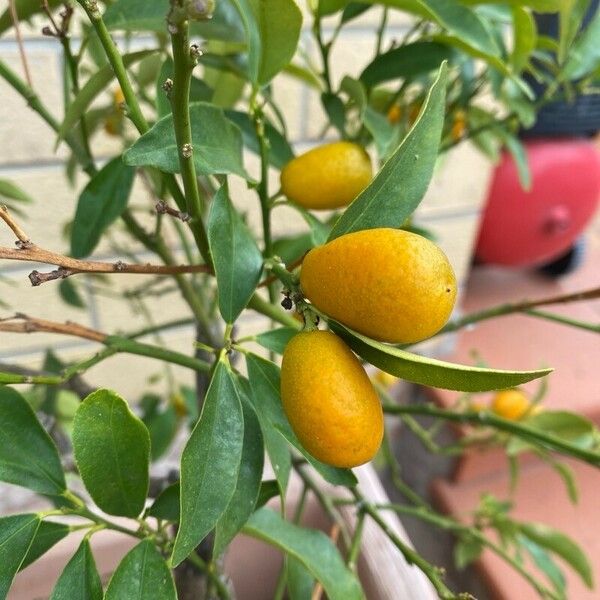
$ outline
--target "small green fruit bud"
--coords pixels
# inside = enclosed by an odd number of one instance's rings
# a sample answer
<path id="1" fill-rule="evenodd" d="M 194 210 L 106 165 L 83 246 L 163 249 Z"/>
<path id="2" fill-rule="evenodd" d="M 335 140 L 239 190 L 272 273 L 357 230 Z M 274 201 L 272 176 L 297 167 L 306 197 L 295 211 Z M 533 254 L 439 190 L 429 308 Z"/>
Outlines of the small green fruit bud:
<path id="1" fill-rule="evenodd" d="M 186 0 L 184 6 L 188 19 L 198 21 L 211 19 L 215 8 L 215 0 Z"/>

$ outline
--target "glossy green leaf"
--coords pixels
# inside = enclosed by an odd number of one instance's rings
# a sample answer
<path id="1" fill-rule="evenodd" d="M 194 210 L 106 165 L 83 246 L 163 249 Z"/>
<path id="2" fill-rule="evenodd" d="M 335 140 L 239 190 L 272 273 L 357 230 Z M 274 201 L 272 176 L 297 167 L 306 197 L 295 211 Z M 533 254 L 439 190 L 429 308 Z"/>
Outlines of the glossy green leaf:
<path id="1" fill-rule="evenodd" d="M 234 376 L 228 364 L 220 359 L 215 370 L 205 400 L 201 416 L 186 445 L 181 458 L 181 517 L 172 557 L 173 564 L 177 565 L 183 561 L 214 527 L 226 509 L 236 489 L 242 450 L 244 425 L 240 399 L 234 381 Z"/>
<path id="2" fill-rule="evenodd" d="M 77 258 L 83 258 L 92 253 L 106 229 L 121 215 L 127 206 L 135 175 L 135 169 L 125 166 L 120 155 L 106 164 L 87 184 L 79 197 L 76 211 L 71 230 L 71 254 Z"/>
<path id="3" fill-rule="evenodd" d="M 349 4 L 350 0 L 317 0 L 317 8 L 318 14 L 322 16 L 326 16 L 334 13 L 344 8 Z"/>
<path id="4" fill-rule="evenodd" d="M 7 199 L 16 200 L 16 201 L 29 204 L 34 202 L 33 198 L 16 185 L 11 181 L 6 179 L 0 179 L 0 199 L 2 200 Z"/>
<path id="5" fill-rule="evenodd" d="M 282 72 L 291 77 L 295 78 L 300 82 L 309 86 L 316 91 L 322 91 L 323 87 L 322 82 L 313 70 L 294 63 L 288 63 L 282 70 Z"/>
<path id="6" fill-rule="evenodd" d="M 5 600 L 13 580 L 28 552 L 40 523 L 39 517 L 34 514 L 24 514 L 0 518 L 0 599 Z"/>
<path id="7" fill-rule="evenodd" d="M 396 127 L 391 127 L 389 122 L 386 117 L 369 106 L 366 106 L 363 116 L 363 121 L 365 128 L 372 134 L 379 157 L 384 160 L 388 158 L 391 153 L 397 146 L 400 141 L 400 128 Z"/>
<path id="8" fill-rule="evenodd" d="M 40 13 L 43 11 L 41 3 L 37 0 L 19 0 L 15 3 L 18 17 L 20 21 L 24 21 L 28 20 L 33 16 Z M 9 5 L 0 17 L 0 36 L 15 25 L 11 14 L 10 5 Z M 61 0 L 48 0 L 48 4 L 51 9 L 54 9 L 61 4 Z"/>
<path id="9" fill-rule="evenodd" d="M 457 0 L 383 0 L 386 5 L 420 15 L 438 24 L 452 37 L 463 42 L 467 49 L 471 49 L 486 57 L 500 57 L 500 51 L 494 39 L 482 19 L 474 11 Z"/>
<path id="10" fill-rule="evenodd" d="M 275 497 L 279 495 L 279 486 L 277 480 L 264 480 L 261 484 L 256 506 L 257 509 L 262 507 L 270 500 Z"/>
<path id="11" fill-rule="evenodd" d="M 298 211 L 310 228 L 312 244 L 311 247 L 321 245 L 325 243 L 331 231 L 331 223 L 325 223 L 313 215 L 310 211 L 299 205 L 288 201 L 290 205 L 297 211 Z M 293 259 L 298 259 L 302 255 L 298 254 Z"/>
<path id="12" fill-rule="evenodd" d="M 595 16 L 588 25 L 584 32 L 580 33 L 570 50 L 565 64 L 559 76 L 560 80 L 577 79 L 585 76 L 597 69 L 600 63 L 600 11 L 598 11 Z"/>
<path id="13" fill-rule="evenodd" d="M 111 66 L 107 64 L 99 69 L 95 74 L 91 76 L 75 97 L 67 107 L 63 121 L 58 131 L 57 143 L 67 135 L 86 112 L 92 103 L 111 82 L 115 77 L 114 72 Z M 144 50 L 123 55 L 122 58 L 124 65 L 127 68 L 156 51 L 157 50 Z"/>
<path id="14" fill-rule="evenodd" d="M 464 538 L 459 538 L 454 547 L 453 554 L 454 562 L 457 568 L 461 570 L 469 565 L 479 558 L 484 548 L 481 542 L 476 539 L 470 538 L 465 536 Z"/>
<path id="15" fill-rule="evenodd" d="M 569 499 L 573 504 L 577 504 L 579 494 L 576 479 L 572 469 L 565 463 L 554 460 L 550 463 L 552 467 L 561 478 L 565 486 Z"/>
<path id="16" fill-rule="evenodd" d="M 180 517 L 180 482 L 175 482 L 163 490 L 155 500 L 153 504 L 147 509 L 147 515 L 157 518 L 173 522 L 178 522 Z"/>
<path id="17" fill-rule="evenodd" d="M 246 388 L 247 395 L 256 412 L 264 439 L 265 448 L 274 472 L 282 499 L 284 498 L 291 470 L 291 455 L 287 442 L 276 430 L 275 425 L 285 419 L 279 398 L 274 393 L 269 377 L 270 369 L 268 361 L 264 361 L 253 355 L 247 355 L 246 360 L 248 375 L 248 384 Z"/>
<path id="18" fill-rule="evenodd" d="M 410 131 L 370 184 L 349 206 L 336 222 L 330 235 L 329 240 L 354 231 L 382 227 L 400 227 L 416 208 L 427 190 L 436 162 L 444 118 L 447 71 L 447 66 L 443 64 L 436 80 L 431 88 L 418 117 Z"/>
<path id="19" fill-rule="evenodd" d="M 284 263 L 288 264 L 300 258 L 314 246 L 313 235 L 309 232 L 287 237 L 283 237 L 276 239 L 273 243 L 273 256 L 277 256 L 281 258 Z"/>
<path id="20" fill-rule="evenodd" d="M 511 4 L 525 6 L 541 13 L 554 13 L 558 11 L 565 0 L 511 0 Z M 468 5 L 474 5 L 472 6 L 489 4 L 491 0 L 463 0 L 463 4 Z"/>
<path id="21" fill-rule="evenodd" d="M 475 392 L 488 391 L 509 388 L 547 375 L 553 369 L 543 369 L 532 371 L 514 371 L 498 370 L 455 364 L 414 354 L 390 345 L 375 341 L 329 319 L 329 326 L 345 340 L 356 353 L 372 365 L 388 373 L 412 382 L 437 388 Z"/>
<path id="22" fill-rule="evenodd" d="M 247 83 L 246 79 L 234 73 L 216 69 L 204 68 L 203 80 L 214 90 L 211 102 L 215 105 L 222 108 L 231 108 L 235 107 L 242 97 Z"/>
<path id="23" fill-rule="evenodd" d="M 166 16 L 169 10 L 169 0 L 118 0 L 108 6 L 104 15 L 104 20 L 108 28 L 112 30 L 139 31 L 150 31 L 166 33 Z M 190 23 L 191 34 L 210 40 L 221 40 L 235 42 L 244 42 L 244 30 L 239 16 L 230 0 L 219 0 L 215 5 L 214 13 L 210 20 Z"/>
<path id="24" fill-rule="evenodd" d="M 108 514 L 124 516 L 133 518 L 138 516 L 143 510 L 149 483 L 149 473 L 150 439 L 148 431 L 140 419 L 132 413 L 125 401 L 113 391 L 106 389 L 99 389 L 88 396 L 80 405 L 74 419 L 72 438 L 75 459 L 83 482 L 98 507 Z"/>
<path id="25" fill-rule="evenodd" d="M 226 323 L 233 323 L 244 309 L 257 287 L 263 268 L 263 257 L 251 233 L 229 198 L 229 188 L 225 182 L 213 198 L 208 219 L 208 237 L 218 288 L 219 310 Z"/>
<path id="26" fill-rule="evenodd" d="M 341 19 L 342 24 L 345 24 L 358 17 L 372 7 L 370 4 L 361 2 L 351 2 L 344 8 Z"/>
<path id="27" fill-rule="evenodd" d="M 290 160 L 294 158 L 294 152 L 286 138 L 268 121 L 265 125 L 265 132 L 269 147 L 269 161 L 271 165 L 278 169 L 282 169 Z M 260 153 L 259 142 L 254 125 L 250 116 L 244 112 L 232 110 L 228 110 L 224 112 L 228 118 L 239 127 L 242 133 L 244 144 L 249 150 L 256 154 Z"/>
<path id="28" fill-rule="evenodd" d="M 257 335 L 255 341 L 263 347 L 279 354 L 283 354 L 285 347 L 292 337 L 297 334 L 298 330 L 290 327 L 283 327 L 281 328 L 273 329 Z"/>
<path id="29" fill-rule="evenodd" d="M 75 308 L 86 308 L 86 304 L 77 287 L 71 279 L 62 279 L 58 285 L 59 294 L 62 300 L 67 304 Z"/>
<path id="30" fill-rule="evenodd" d="M 249 178 L 244 168 L 242 158 L 242 138 L 240 130 L 228 120 L 221 109 L 204 102 L 190 103 L 190 116 L 192 131 L 193 153 L 194 163 L 198 173 L 204 175 L 233 173 L 245 178 Z M 167 115 L 161 119 L 146 133 L 139 138 L 123 155 L 124 162 L 131 166 L 153 166 L 170 173 L 179 172 L 180 167 L 172 115 Z"/>
<path id="31" fill-rule="evenodd" d="M 562 572 L 556 564 L 548 552 L 525 536 L 520 536 L 517 538 L 520 545 L 525 548 L 532 558 L 537 567 L 545 574 L 561 597 L 565 596 L 566 581 Z"/>
<path id="32" fill-rule="evenodd" d="M 515 162 L 516 165 L 520 183 L 524 190 L 529 190 L 531 187 L 531 173 L 529 167 L 528 159 L 525 147 L 519 139 L 504 129 L 496 128 L 495 130 L 497 135 L 502 141 Z"/>
<path id="33" fill-rule="evenodd" d="M 141 417 L 143 422 L 148 430 L 150 438 L 151 457 L 153 461 L 162 456 L 169 448 L 174 439 L 178 429 L 178 419 L 174 406 L 171 404 L 164 406 L 160 397 L 152 394 L 147 394 L 140 400 L 139 404 L 143 412 Z"/>
<path id="34" fill-rule="evenodd" d="M 579 575 L 588 588 L 593 589 L 593 576 L 591 566 L 585 554 L 575 542 L 562 533 L 554 529 L 543 524 L 531 523 L 521 523 L 519 527 L 520 532 L 535 543 L 559 556 L 573 568 Z"/>
<path id="35" fill-rule="evenodd" d="M 227 508 L 218 521 L 216 526 L 213 556 L 220 556 L 254 511 L 260 490 L 264 461 L 264 449 L 263 438 L 257 416 L 246 398 L 242 402 L 242 408 L 244 425 L 243 444 L 239 472 L 235 492 Z"/>
<path id="36" fill-rule="evenodd" d="M 364 598 L 363 592 L 356 576 L 347 568 L 342 559 L 337 548 L 325 534 L 319 531 L 303 528 L 286 521 L 277 513 L 267 508 L 262 508 L 254 514 L 243 529 L 244 533 L 262 540 L 280 549 L 300 561 L 313 576 L 322 584 L 329 600 L 358 600 Z"/>
<path id="37" fill-rule="evenodd" d="M 360 76 L 360 80 L 369 88 L 379 84 L 399 78 L 408 79 L 433 71 L 437 71 L 444 60 L 448 60 L 452 55 L 452 51 L 449 47 L 439 43 L 424 41 L 419 41 L 396 48 L 377 56 L 363 71 Z"/>
<path id="38" fill-rule="evenodd" d="M 559 64 L 563 64 L 570 48 L 577 34 L 581 27 L 583 19 L 590 5 L 590 0 L 563 0 L 558 15 L 558 60 Z"/>
<path id="39" fill-rule="evenodd" d="M 315 581 L 313 576 L 299 560 L 292 556 L 287 555 L 285 563 L 287 582 L 287 589 L 290 600 L 311 600 L 314 589 Z"/>
<path id="40" fill-rule="evenodd" d="M 589 449 L 593 448 L 595 444 L 595 434 L 597 430 L 592 422 L 584 417 L 575 413 L 564 411 L 555 411 L 545 410 L 537 414 L 527 417 L 523 422 L 523 424 L 533 428 L 551 434 L 580 448 Z M 518 438 L 512 438 L 507 447 L 507 452 L 514 454 L 530 448 L 530 444 Z"/>
<path id="41" fill-rule="evenodd" d="M 513 20 L 514 41 L 512 54 L 510 59 L 513 67 L 516 72 L 520 71 L 526 66 L 533 51 L 535 50 L 537 41 L 537 34 L 536 25 L 532 15 L 527 9 L 519 6 L 514 6 L 512 10 Z"/>
<path id="42" fill-rule="evenodd" d="M 373 137 L 379 157 L 386 160 L 390 154 L 400 142 L 400 128 L 391 126 L 389 121 L 383 114 L 367 104 L 367 95 L 365 87 L 361 81 L 345 76 L 342 81 L 340 87 L 354 102 L 365 127 Z"/>
<path id="43" fill-rule="evenodd" d="M 247 71 L 248 77 L 251 82 L 257 83 L 259 77 L 262 49 L 260 31 L 253 5 L 253 0 L 232 0 L 241 18 L 245 33 L 245 39 L 248 50 L 247 67 Z"/>
<path id="44" fill-rule="evenodd" d="M 59 495 L 67 488 L 58 452 L 54 443 L 37 419 L 32 409 L 23 397 L 13 389 L 5 386 L 0 386 L 0 468 L 0 480 L 27 488 L 42 494 Z"/>
<path id="45" fill-rule="evenodd" d="M 101 582 L 91 550 L 88 539 L 84 538 L 76 552 L 67 564 L 59 578 L 50 596 L 50 600 L 102 600 L 103 596 L 103 591 Z"/>
<path id="46" fill-rule="evenodd" d="M 147 539 L 138 544 L 124 557 L 111 578 L 104 597 L 105 600 L 131 600 L 135 599 L 152 600 L 177 600 L 177 595 L 172 573 L 154 543 Z"/>
<path id="47" fill-rule="evenodd" d="M 291 427 L 283 410 L 280 395 L 280 370 L 278 366 L 271 362 L 250 353 L 247 357 L 248 374 L 254 400 L 254 406 L 262 426 L 268 453 L 269 447 L 265 425 L 271 429 L 269 435 L 281 435 L 293 446 L 300 451 L 321 476 L 332 484 L 350 487 L 356 485 L 357 481 L 350 470 L 332 467 L 324 464 L 312 457 L 303 447 Z M 277 477 L 277 469 L 274 464 L 275 471 Z"/>
<path id="48" fill-rule="evenodd" d="M 46 553 L 51 548 L 67 536 L 70 532 L 69 526 L 65 524 L 49 521 L 41 521 L 37 530 L 34 538 L 24 559 L 19 568 L 20 571 L 24 569 Z"/>
<path id="49" fill-rule="evenodd" d="M 346 118 L 344 102 L 335 94 L 327 92 L 323 92 L 321 95 L 321 101 L 330 125 L 332 125 L 339 133 L 343 138 L 345 134 Z"/>
<path id="50" fill-rule="evenodd" d="M 294 0 L 249 0 L 253 10 L 260 38 L 260 50 L 256 82 L 261 85 L 267 84 L 284 66 L 290 62 L 296 50 L 302 24 L 302 15 Z"/>

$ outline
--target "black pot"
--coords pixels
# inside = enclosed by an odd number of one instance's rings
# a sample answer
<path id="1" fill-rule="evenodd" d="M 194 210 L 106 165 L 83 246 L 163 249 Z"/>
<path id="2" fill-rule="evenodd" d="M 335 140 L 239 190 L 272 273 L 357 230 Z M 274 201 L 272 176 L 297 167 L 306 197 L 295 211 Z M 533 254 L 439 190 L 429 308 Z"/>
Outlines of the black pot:
<path id="1" fill-rule="evenodd" d="M 572 102 L 560 101 L 547 104 L 538 111 L 536 122 L 532 127 L 521 131 L 521 137 L 526 138 L 573 136 L 584 137 L 594 137 L 600 130 L 600 95 L 577 96 Z M 535 18 L 539 34 L 558 39 L 559 24 L 558 14 L 536 14 Z M 600 0 L 592 0 L 582 23 L 582 29 L 588 25 L 599 9 Z M 530 76 L 525 78 L 538 97 L 544 93 L 545 87 Z"/>

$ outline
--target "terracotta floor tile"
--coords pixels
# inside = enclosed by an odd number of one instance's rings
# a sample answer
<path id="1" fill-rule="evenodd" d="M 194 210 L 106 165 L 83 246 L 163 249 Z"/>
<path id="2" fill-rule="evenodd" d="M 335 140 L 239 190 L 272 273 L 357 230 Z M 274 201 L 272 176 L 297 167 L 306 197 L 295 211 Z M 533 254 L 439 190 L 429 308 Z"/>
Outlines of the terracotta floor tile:
<path id="1" fill-rule="evenodd" d="M 563 485 L 556 474 L 544 465 L 534 464 L 522 469 L 519 484 L 514 498 L 515 508 L 511 514 L 517 520 L 541 522 L 556 528 L 570 536 L 583 548 L 592 564 L 596 584 L 600 583 L 600 512 L 598 508 L 598 493 L 600 489 L 600 470 L 584 464 L 568 461 L 575 474 L 580 493 L 579 503 L 575 506 L 570 503 Z M 466 509 L 470 509 L 476 505 L 482 493 L 490 492 L 502 499 L 508 499 L 508 477 L 504 476 L 457 484 L 453 484 L 443 480 L 436 480 L 433 489 L 435 499 L 445 511 L 461 518 L 465 516 Z M 535 600 L 539 598 L 533 589 L 501 559 L 486 551 L 477 565 L 482 575 L 487 581 L 497 600 Z M 597 600 L 600 596 L 598 589 L 591 591 L 587 589 L 577 575 L 559 560 L 556 561 L 562 566 L 568 583 L 567 600 Z M 533 565 L 528 564 L 527 568 L 539 574 Z"/>

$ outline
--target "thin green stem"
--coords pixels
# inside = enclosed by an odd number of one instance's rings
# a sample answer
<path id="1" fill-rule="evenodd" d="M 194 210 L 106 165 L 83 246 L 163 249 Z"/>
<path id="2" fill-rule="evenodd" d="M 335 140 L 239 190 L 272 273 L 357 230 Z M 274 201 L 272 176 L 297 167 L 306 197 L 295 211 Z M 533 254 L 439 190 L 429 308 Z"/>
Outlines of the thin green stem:
<path id="1" fill-rule="evenodd" d="M 174 65 L 173 84 L 169 94 L 170 99 L 181 174 L 185 192 L 187 211 L 191 217 L 190 225 L 200 252 L 205 262 L 211 266 L 212 261 L 209 249 L 208 240 L 203 221 L 204 205 L 200 195 L 195 165 L 193 157 L 194 153 L 189 108 L 189 99 L 192 73 L 197 61 L 189 44 L 189 28 L 188 21 L 184 21 L 172 25 L 171 39 Z"/>
<path id="2" fill-rule="evenodd" d="M 377 31 L 376 44 L 375 57 L 380 56 L 382 48 L 383 38 L 387 24 L 388 16 L 388 8 L 384 6 L 382 17 Z"/>
<path id="3" fill-rule="evenodd" d="M 371 517 L 390 540 L 398 549 L 402 554 L 408 563 L 414 565 L 421 570 L 431 583 L 442 600 L 455 600 L 461 597 L 452 592 L 443 581 L 442 576 L 442 571 L 427 561 L 415 551 L 415 550 L 402 540 L 379 513 L 374 506 L 367 503 L 358 491 L 353 488 L 352 493 L 359 504 L 366 513 Z"/>
<path id="4" fill-rule="evenodd" d="M 317 9 L 314 16 L 312 31 L 319 48 L 322 60 L 322 69 L 323 67 L 322 75 L 325 85 L 327 93 L 331 94 L 333 91 L 329 62 L 329 57 L 331 46 L 324 43 L 322 35 L 321 17 L 319 14 Z"/>
<path id="5" fill-rule="evenodd" d="M 231 597 L 227 588 L 223 582 L 218 576 L 196 552 L 193 552 L 185 559 L 193 564 L 209 578 L 216 589 L 218 596 L 223 600 L 229 600 Z"/>
<path id="6" fill-rule="evenodd" d="M 149 124 L 144 116 L 122 59 L 121 53 L 113 41 L 101 15 L 95 0 L 77 0 L 85 11 L 95 31 L 118 81 L 124 97 L 127 108 L 127 114 L 140 134 L 146 133 L 149 129 Z M 161 173 L 162 178 L 180 210 L 184 211 L 186 207 L 185 199 L 173 174 Z"/>
<path id="7" fill-rule="evenodd" d="M 415 405 L 397 405 L 383 404 L 384 413 L 397 415 L 410 414 L 416 414 L 432 416 L 455 422 L 477 424 L 491 427 L 520 437 L 534 444 L 562 454 L 576 458 L 595 466 L 600 466 L 600 453 L 585 449 L 570 443 L 554 435 L 515 421 L 508 420 L 486 411 L 473 412 L 475 411 L 455 412 L 429 404 Z"/>
<path id="8" fill-rule="evenodd" d="M 466 326 L 474 324 L 487 319 L 522 312 L 526 313 L 531 309 L 541 306 L 556 304 L 563 304 L 572 302 L 597 299 L 600 298 L 600 287 L 574 293 L 546 298 L 532 301 L 526 300 L 519 302 L 502 304 L 486 309 L 469 314 L 448 323 L 439 333 L 446 333 L 453 332 Z M 542 316 L 534 313 L 534 316 Z"/>
<path id="9" fill-rule="evenodd" d="M 121 89 L 127 106 L 127 114 L 141 135 L 150 129 L 148 123 L 142 112 L 135 92 L 127 74 L 125 66 L 123 62 L 122 55 L 112 39 L 106 25 L 103 20 L 97 4 L 95 0 L 77 0 L 86 13 L 94 29 L 103 48 L 108 60 L 112 67 Z"/>
<path id="10" fill-rule="evenodd" d="M 352 538 L 347 560 L 347 565 L 352 571 L 356 571 L 362 538 L 362 533 L 363 533 L 366 514 L 362 507 L 358 507 L 358 511 L 357 520 Z"/>
<path id="11" fill-rule="evenodd" d="M 265 133 L 265 127 L 264 116 L 261 109 L 257 104 L 255 95 L 251 102 L 251 109 L 255 131 L 259 142 L 259 151 L 261 163 L 260 172 L 260 180 L 257 189 L 261 207 L 264 245 L 264 257 L 272 257 L 271 217 L 270 215 L 271 209 L 268 186 L 269 148 Z"/>
<path id="12" fill-rule="evenodd" d="M 347 529 L 346 524 L 337 510 L 331 497 L 324 494 L 320 486 L 316 483 L 312 477 L 303 467 L 304 463 L 295 461 L 293 463 L 294 468 L 304 483 L 314 494 L 317 500 L 331 521 L 339 526 L 343 541 L 346 548 L 350 547 L 351 541 L 349 533 Z"/>
<path id="13" fill-rule="evenodd" d="M 68 500 L 75 505 L 74 508 L 67 508 L 60 511 L 64 514 L 68 514 L 77 515 L 86 518 L 94 523 L 101 524 L 107 528 L 141 539 L 145 539 L 146 535 L 139 531 L 132 530 L 112 522 L 97 514 L 89 510 L 83 501 L 79 497 L 69 490 L 66 490 L 62 495 Z"/>
<path id="14" fill-rule="evenodd" d="M 543 597 L 557 598 L 553 593 L 535 579 L 519 561 L 515 559 L 503 548 L 490 540 L 480 531 L 474 527 L 462 524 L 452 519 L 439 514 L 430 509 L 412 507 L 404 505 L 389 503 L 391 504 L 380 504 L 372 506 L 376 510 L 392 510 L 400 514 L 413 517 L 436 526 L 439 528 L 466 536 L 477 541 L 490 549 L 510 565 L 535 588 L 538 593 Z"/>
<path id="15" fill-rule="evenodd" d="M 7 66 L 4 62 L 0 61 L 0 76 L 18 93 L 26 100 L 30 108 L 35 112 L 57 133 L 60 128 L 60 124 L 51 114 L 32 88 Z M 88 175 L 93 176 L 96 172 L 95 166 L 79 142 L 73 134 L 70 133 L 65 136 L 64 140 L 71 149 L 84 170 Z"/>
<path id="16" fill-rule="evenodd" d="M 0 373 L 0 385 L 17 384 L 31 384 L 54 385 L 58 385 L 63 383 L 63 378 L 59 376 L 45 375 L 29 375 L 14 373 Z"/>
<path id="17" fill-rule="evenodd" d="M 71 50 L 70 37 L 66 34 L 60 35 L 60 40 L 63 50 L 66 64 L 68 68 L 72 87 L 74 94 L 78 94 L 80 90 L 79 81 L 78 64 L 76 59 Z M 93 155 L 89 143 L 89 134 L 85 114 L 83 114 L 80 119 L 80 124 L 81 136 L 84 150 L 87 156 L 87 160 L 93 164 Z"/>
<path id="18" fill-rule="evenodd" d="M 578 319 L 574 319 L 563 315 L 532 309 L 523 311 L 523 313 L 528 315 L 573 327 L 578 328 L 595 333 L 600 333 L 600 323 L 595 324 L 586 322 Z"/>
<path id="19" fill-rule="evenodd" d="M 118 336 L 108 336 L 105 342 L 107 346 L 116 352 L 121 352 L 148 357 L 189 368 L 190 369 L 201 372 L 210 372 L 211 368 L 210 364 L 201 360 L 169 349 L 140 342 L 130 339 Z"/>
<path id="20" fill-rule="evenodd" d="M 386 429 L 382 446 L 383 452 L 391 471 L 392 481 L 393 484 L 400 493 L 412 503 L 419 506 L 427 506 L 426 502 L 408 485 L 402 480 L 401 476 L 400 467 L 393 453 L 388 433 Z"/>
<path id="21" fill-rule="evenodd" d="M 299 280 L 297 276 L 289 271 L 287 269 L 283 263 L 278 260 L 270 258 L 265 261 L 265 268 L 273 273 L 284 285 L 289 291 L 297 291 L 299 288 Z"/>

